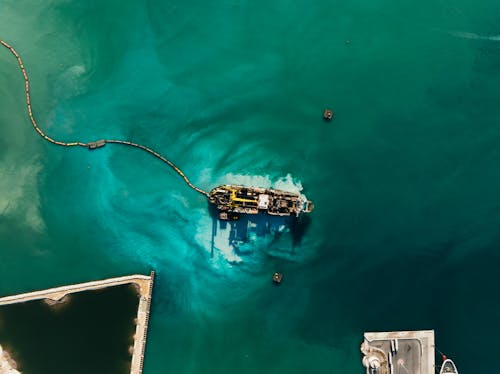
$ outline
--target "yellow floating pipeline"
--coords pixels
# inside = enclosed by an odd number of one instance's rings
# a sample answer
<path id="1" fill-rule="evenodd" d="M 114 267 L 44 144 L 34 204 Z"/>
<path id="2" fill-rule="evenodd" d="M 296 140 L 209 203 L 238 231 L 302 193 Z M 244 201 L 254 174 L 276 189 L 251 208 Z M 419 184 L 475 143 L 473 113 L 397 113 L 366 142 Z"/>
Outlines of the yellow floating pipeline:
<path id="1" fill-rule="evenodd" d="M 15 49 L 6 42 L 0 39 L 0 43 L 12 53 L 16 59 L 25 81 L 26 104 L 29 118 L 34 128 L 38 133 L 42 137 L 47 141 L 58 146 L 71 147 L 85 147 L 91 149 L 96 149 L 101 147 L 108 143 L 119 144 L 125 145 L 141 149 L 153 155 L 165 163 L 181 176 L 187 185 L 194 190 L 208 197 L 209 197 L 209 193 L 193 185 L 181 170 L 172 162 L 160 154 L 145 146 L 127 141 L 119 140 L 106 139 L 88 143 L 74 141 L 72 142 L 64 142 L 58 141 L 48 136 L 39 128 L 32 111 L 31 103 L 29 79 L 23 62 L 20 56 Z"/>

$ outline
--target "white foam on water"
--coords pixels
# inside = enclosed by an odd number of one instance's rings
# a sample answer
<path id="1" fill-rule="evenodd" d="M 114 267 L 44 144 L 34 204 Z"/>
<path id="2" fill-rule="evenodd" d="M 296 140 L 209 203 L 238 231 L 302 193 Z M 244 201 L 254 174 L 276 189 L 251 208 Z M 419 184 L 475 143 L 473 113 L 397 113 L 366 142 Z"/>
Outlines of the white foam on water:
<path id="1" fill-rule="evenodd" d="M 228 173 L 217 179 L 217 185 L 230 184 L 242 185 L 252 187 L 260 187 L 277 189 L 299 194 L 304 198 L 307 197 L 300 192 L 304 189 L 303 188 L 301 181 L 295 178 L 289 173 L 285 177 L 273 178 L 269 175 L 252 175 Z"/>

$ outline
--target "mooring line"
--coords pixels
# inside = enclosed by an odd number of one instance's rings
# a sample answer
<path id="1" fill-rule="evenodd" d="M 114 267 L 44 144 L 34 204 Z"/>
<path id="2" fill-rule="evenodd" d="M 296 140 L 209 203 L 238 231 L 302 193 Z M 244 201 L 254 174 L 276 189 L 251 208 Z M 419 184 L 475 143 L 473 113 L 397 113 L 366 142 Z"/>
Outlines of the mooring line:
<path id="1" fill-rule="evenodd" d="M 101 147 L 108 143 L 125 145 L 141 149 L 149 153 L 162 161 L 172 168 L 177 173 L 181 176 L 187 185 L 194 190 L 208 197 L 208 193 L 192 184 L 185 174 L 174 163 L 155 151 L 143 145 L 123 140 L 105 139 L 87 143 L 81 142 L 64 142 L 58 141 L 46 135 L 38 125 L 34 117 L 31 106 L 30 88 L 29 79 L 21 57 L 13 47 L 1 39 L 0 43 L 12 53 L 17 60 L 25 81 L 25 86 L 26 100 L 29 118 L 34 128 L 42 138 L 49 142 L 59 146 L 72 147 L 76 146 L 85 147 L 91 149 L 96 149 Z"/>

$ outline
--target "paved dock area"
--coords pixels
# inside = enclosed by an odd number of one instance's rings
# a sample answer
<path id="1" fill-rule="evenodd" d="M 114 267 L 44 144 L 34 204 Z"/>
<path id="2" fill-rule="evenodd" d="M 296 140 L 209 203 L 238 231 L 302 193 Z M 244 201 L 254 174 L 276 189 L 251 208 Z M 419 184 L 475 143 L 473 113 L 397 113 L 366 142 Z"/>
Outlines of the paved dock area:
<path id="1" fill-rule="evenodd" d="M 423 331 L 372 332 L 365 333 L 363 342 L 361 346 L 361 350 L 364 356 L 363 361 L 367 374 L 435 374 L 435 351 L 434 330 L 425 330 Z"/>
<path id="2" fill-rule="evenodd" d="M 143 275 L 133 275 L 88 282 L 36 291 L 0 298 L 0 306 L 5 305 L 36 300 L 46 300 L 50 302 L 62 302 L 64 297 L 70 294 L 79 292 L 96 290 L 114 286 L 129 284 L 135 284 L 138 289 L 140 297 L 138 308 L 132 360 L 130 374 L 141 374 L 143 366 L 151 301 L 154 279 L 154 271 L 149 276 Z"/>

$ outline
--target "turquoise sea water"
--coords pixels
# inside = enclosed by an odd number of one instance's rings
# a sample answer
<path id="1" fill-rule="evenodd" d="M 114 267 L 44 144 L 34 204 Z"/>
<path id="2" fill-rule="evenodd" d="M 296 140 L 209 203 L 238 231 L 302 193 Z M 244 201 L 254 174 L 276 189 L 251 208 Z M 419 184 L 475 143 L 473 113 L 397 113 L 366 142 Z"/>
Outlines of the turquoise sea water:
<path id="1" fill-rule="evenodd" d="M 362 373 L 359 350 L 363 331 L 435 328 L 438 348 L 454 359 L 461 373 L 477 373 L 496 364 L 496 338 L 500 305 L 497 295 L 499 252 L 500 128 L 500 2 L 490 0 L 424 1 L 417 4 L 393 0 L 363 1 L 214 1 L 50 1 L 0 0 L 0 37 L 15 46 L 22 55 L 32 82 L 33 109 L 41 127 L 56 139 L 90 141 L 103 138 L 121 138 L 149 145 L 178 164 L 195 184 L 206 190 L 223 183 L 245 183 L 299 189 L 317 205 L 299 241 L 280 227 L 262 236 L 257 225 L 247 232 L 248 241 L 237 248 L 229 242 L 231 230 L 218 228 L 211 250 L 212 220 L 204 197 L 187 188 L 179 176 L 144 152 L 109 145 L 98 151 L 59 148 L 45 142 L 32 130 L 25 108 L 22 75 L 8 50 L 0 50 L 0 291 L 2 295 L 129 273 L 158 271 L 145 373 Z M 270 276 L 278 269 L 286 275 L 281 287 L 271 287 Z M 325 124 L 320 117 L 325 106 L 335 110 L 336 120 Z"/>

